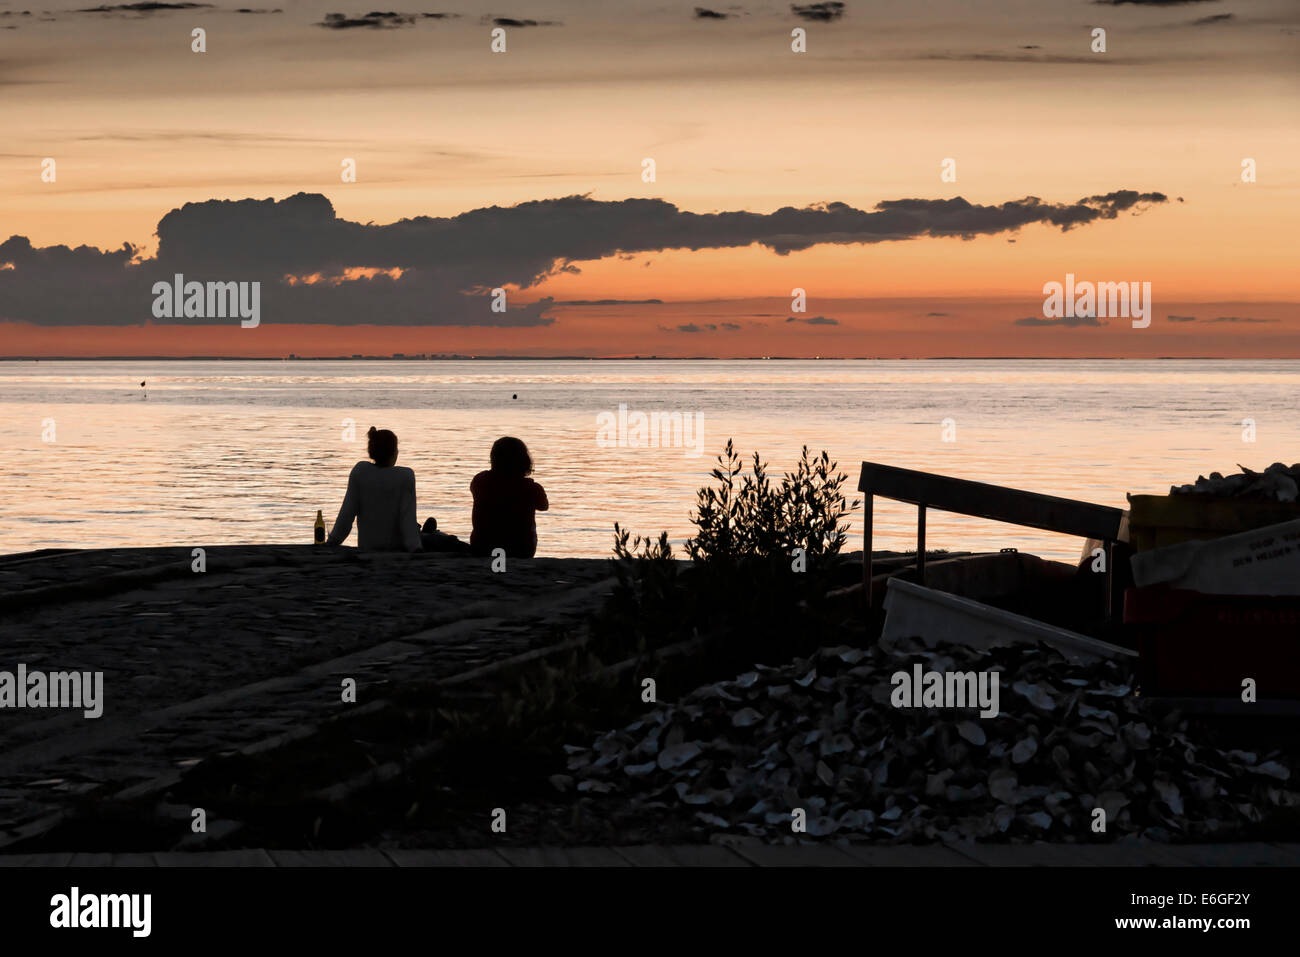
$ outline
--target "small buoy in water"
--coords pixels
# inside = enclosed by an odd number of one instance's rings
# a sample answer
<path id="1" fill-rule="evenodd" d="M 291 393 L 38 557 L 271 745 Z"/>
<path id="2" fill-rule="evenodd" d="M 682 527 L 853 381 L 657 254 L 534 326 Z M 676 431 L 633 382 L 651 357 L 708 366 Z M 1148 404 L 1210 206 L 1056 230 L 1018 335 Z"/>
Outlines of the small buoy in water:
<path id="1" fill-rule="evenodd" d="M 518 398 L 517 394 L 512 394 L 512 399 L 518 400 L 516 399 Z"/>

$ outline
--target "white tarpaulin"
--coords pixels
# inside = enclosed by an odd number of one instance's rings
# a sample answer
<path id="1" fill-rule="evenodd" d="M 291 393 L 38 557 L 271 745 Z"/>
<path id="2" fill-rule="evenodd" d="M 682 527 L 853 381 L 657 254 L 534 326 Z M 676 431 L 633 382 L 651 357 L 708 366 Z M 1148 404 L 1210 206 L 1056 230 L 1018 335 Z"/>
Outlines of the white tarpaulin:
<path id="1" fill-rule="evenodd" d="M 1135 584 L 1141 587 L 1158 584 L 1209 594 L 1240 595 L 1300 595 L 1300 519 L 1213 539 L 1181 543 L 1135 554 L 1131 561 Z"/>

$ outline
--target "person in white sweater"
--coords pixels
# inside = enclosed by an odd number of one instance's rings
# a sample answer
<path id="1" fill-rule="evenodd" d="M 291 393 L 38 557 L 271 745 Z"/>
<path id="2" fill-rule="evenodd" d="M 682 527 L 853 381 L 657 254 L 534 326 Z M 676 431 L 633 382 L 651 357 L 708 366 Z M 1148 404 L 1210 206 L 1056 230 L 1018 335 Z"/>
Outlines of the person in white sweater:
<path id="1" fill-rule="evenodd" d="M 398 454 L 397 436 L 392 432 L 371 427 L 368 433 L 368 454 L 372 461 L 360 461 L 351 469 L 344 500 L 326 544 L 333 546 L 340 545 L 348 538 L 355 520 L 358 526 L 358 547 L 362 550 L 389 550 L 417 552 L 424 548 L 416 515 L 415 475 L 412 469 L 395 465 Z"/>

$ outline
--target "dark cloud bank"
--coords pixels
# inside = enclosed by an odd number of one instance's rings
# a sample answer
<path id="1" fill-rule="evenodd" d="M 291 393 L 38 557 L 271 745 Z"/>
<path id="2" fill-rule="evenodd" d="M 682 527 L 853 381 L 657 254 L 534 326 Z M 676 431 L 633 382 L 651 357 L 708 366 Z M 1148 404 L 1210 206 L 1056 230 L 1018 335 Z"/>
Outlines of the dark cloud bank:
<path id="1" fill-rule="evenodd" d="M 338 217 L 326 196 L 300 193 L 281 200 L 210 200 L 171 210 L 157 225 L 157 256 L 145 260 L 129 242 L 117 250 L 62 246 L 34 247 L 26 237 L 14 236 L 0 244 L 0 319 L 50 325 L 126 325 L 152 321 L 153 284 L 183 273 L 186 282 L 260 282 L 263 322 L 278 323 L 497 326 L 547 325 L 556 303 L 549 299 L 492 313 L 490 289 L 508 286 L 527 288 L 575 262 L 621 254 L 763 246 L 781 255 L 823 244 L 862 244 L 930 237 L 976 238 L 1040 223 L 1066 230 L 1167 201 L 1165 194 L 1122 190 L 1069 203 L 1048 203 L 1032 196 L 996 205 L 977 205 L 961 199 L 891 199 L 865 211 L 837 202 L 765 212 L 693 213 L 658 199 L 597 200 L 575 196 L 476 209 L 451 217 L 417 217 L 386 225 L 352 222 Z M 348 269 L 386 270 L 388 274 L 346 279 Z M 209 320 L 177 319 L 165 321 L 190 324 Z"/>

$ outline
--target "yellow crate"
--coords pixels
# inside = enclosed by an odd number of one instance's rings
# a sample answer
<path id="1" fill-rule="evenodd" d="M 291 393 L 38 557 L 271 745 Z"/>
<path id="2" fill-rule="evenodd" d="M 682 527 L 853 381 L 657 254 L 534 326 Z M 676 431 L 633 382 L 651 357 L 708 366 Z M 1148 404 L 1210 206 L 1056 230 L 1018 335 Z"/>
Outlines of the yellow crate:
<path id="1" fill-rule="evenodd" d="M 1204 495 L 1137 495 L 1129 494 L 1129 540 L 1135 551 L 1143 551 L 1194 540 L 1212 539 L 1300 518 L 1300 503 L 1288 503 L 1216 498 Z"/>

